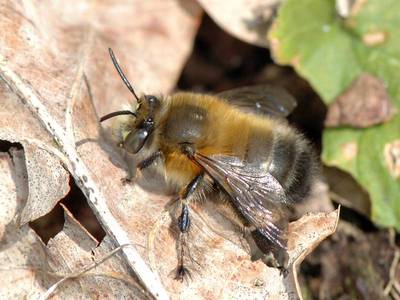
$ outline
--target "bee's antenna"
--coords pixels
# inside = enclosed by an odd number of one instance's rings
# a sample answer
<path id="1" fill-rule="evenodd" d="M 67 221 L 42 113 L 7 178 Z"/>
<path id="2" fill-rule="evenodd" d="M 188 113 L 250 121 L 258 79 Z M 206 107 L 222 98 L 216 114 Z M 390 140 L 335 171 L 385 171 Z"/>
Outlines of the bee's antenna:
<path id="1" fill-rule="evenodd" d="M 127 110 L 123 110 L 125 111 L 118 111 L 110 113 L 100 118 L 100 122 L 102 122 L 108 119 L 112 118 L 116 116 L 123 115 L 132 115 L 136 117 L 137 116 L 134 112 Z"/>
<path id="2" fill-rule="evenodd" d="M 109 53 L 113 63 L 119 75 L 123 81 L 126 86 L 129 90 L 134 96 L 138 103 L 142 102 L 140 100 L 140 99 L 135 92 L 133 88 L 124 74 L 117 61 L 113 52 L 111 48 L 109 48 Z"/>

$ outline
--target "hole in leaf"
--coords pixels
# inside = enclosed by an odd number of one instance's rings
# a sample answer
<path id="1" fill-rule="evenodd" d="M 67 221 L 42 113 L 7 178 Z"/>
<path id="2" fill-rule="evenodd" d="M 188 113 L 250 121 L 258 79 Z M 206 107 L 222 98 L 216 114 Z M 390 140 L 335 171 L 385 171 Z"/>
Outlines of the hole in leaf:
<path id="1" fill-rule="evenodd" d="M 0 140 L 0 152 L 7 152 L 12 148 L 22 149 L 23 148 L 21 144 L 19 143 L 15 143 L 4 140 Z"/>
<path id="2" fill-rule="evenodd" d="M 359 228 L 365 232 L 378 232 L 378 228 L 374 225 L 374 223 L 365 216 L 352 209 L 342 205 L 341 210 L 340 219 L 348 222 L 351 223 Z"/>
<path id="3" fill-rule="evenodd" d="M 64 204 L 78 222 L 99 242 L 105 237 L 105 233 L 89 206 L 84 195 L 71 177 L 70 184 L 70 190 L 66 197 L 61 200 L 60 203 Z M 63 229 L 64 223 L 64 212 L 59 203 L 50 212 L 34 221 L 29 223 L 30 227 L 39 235 L 43 242 L 47 244 L 48 241 Z"/>
<path id="4" fill-rule="evenodd" d="M 80 189 L 76 184 L 74 180 L 71 177 L 70 184 L 70 191 L 65 198 L 61 201 L 67 208 L 72 214 L 87 231 L 99 242 L 105 237 L 105 233 L 97 219 L 88 204 L 86 198 Z"/>
<path id="5" fill-rule="evenodd" d="M 49 240 L 55 236 L 63 229 L 64 221 L 64 216 L 62 207 L 58 203 L 49 213 L 29 223 L 29 226 L 32 228 L 45 244 L 47 244 Z"/>
<path id="6" fill-rule="evenodd" d="M 253 78 L 255 74 L 261 71 L 264 66 L 272 61 L 268 50 L 264 48 L 250 45 L 228 34 L 212 20 L 209 16 L 205 15 L 202 21 L 195 39 L 193 51 L 184 68 L 178 83 L 178 89 L 203 91 L 207 90 L 216 91 L 228 89 L 242 85 L 249 84 L 249 78 Z"/>

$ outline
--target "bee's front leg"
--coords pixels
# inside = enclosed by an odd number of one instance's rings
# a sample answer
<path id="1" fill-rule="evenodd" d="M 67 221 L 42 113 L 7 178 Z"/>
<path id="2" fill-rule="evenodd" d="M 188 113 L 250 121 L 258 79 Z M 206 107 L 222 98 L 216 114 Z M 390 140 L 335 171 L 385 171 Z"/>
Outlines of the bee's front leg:
<path id="1" fill-rule="evenodd" d="M 125 184 L 130 184 L 134 180 L 137 175 L 137 174 L 136 170 L 140 171 L 149 167 L 158 159 L 162 158 L 163 156 L 162 152 L 159 150 L 154 152 L 146 158 L 141 161 L 137 164 L 133 163 L 133 161 L 131 161 L 131 159 L 126 156 L 125 159 L 127 162 L 129 167 L 128 168 L 128 173 L 126 177 L 122 178 L 122 183 Z M 136 169 L 135 168 L 136 165 Z"/>
<path id="2" fill-rule="evenodd" d="M 187 234 L 189 230 L 190 226 L 189 207 L 189 203 L 190 197 L 201 184 L 204 178 L 204 171 L 195 176 L 191 181 L 184 189 L 182 193 L 180 193 L 180 198 L 182 210 L 180 215 L 178 219 L 178 226 L 180 231 L 179 240 L 179 249 L 178 266 L 177 270 L 176 279 L 180 280 L 182 281 L 186 275 L 190 276 L 190 272 L 188 270 L 185 266 L 185 251 L 187 247 L 186 242 Z"/>
<path id="3" fill-rule="evenodd" d="M 142 170 L 149 167 L 151 165 L 158 159 L 162 157 L 163 156 L 161 151 L 159 150 L 153 153 L 148 157 L 138 163 L 137 168 L 137 169 Z"/>

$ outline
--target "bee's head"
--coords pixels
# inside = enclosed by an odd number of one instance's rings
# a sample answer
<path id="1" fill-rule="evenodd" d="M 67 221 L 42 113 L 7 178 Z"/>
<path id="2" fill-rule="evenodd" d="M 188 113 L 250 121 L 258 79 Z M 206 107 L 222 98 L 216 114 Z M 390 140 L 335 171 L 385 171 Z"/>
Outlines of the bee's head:
<path id="1" fill-rule="evenodd" d="M 123 73 L 117 62 L 112 50 L 109 48 L 109 52 L 114 65 L 123 81 L 135 98 L 137 102 L 137 107 L 135 111 L 128 110 L 118 111 L 108 114 L 99 119 L 101 122 L 114 117 L 124 115 L 130 115 L 129 119 L 125 119 L 120 122 L 119 130 L 119 144 L 129 152 L 135 154 L 142 149 L 155 127 L 155 114 L 160 105 L 160 100 L 158 97 L 151 95 L 146 95 L 138 97 L 131 85 Z"/>

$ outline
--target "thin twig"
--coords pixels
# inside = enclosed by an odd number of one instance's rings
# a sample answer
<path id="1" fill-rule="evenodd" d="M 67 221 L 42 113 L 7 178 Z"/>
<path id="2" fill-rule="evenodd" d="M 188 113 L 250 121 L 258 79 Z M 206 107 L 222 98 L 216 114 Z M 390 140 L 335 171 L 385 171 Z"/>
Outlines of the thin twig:
<path id="1" fill-rule="evenodd" d="M 76 278 L 89 271 L 96 267 L 113 256 L 119 251 L 125 247 L 128 246 L 132 246 L 128 244 L 129 245 L 122 245 L 111 251 L 98 261 L 96 261 L 86 266 L 82 269 L 78 271 L 66 275 L 58 281 L 51 286 L 38 300 L 45 300 L 49 298 L 63 282 L 69 279 L 71 279 Z"/>
<path id="2" fill-rule="evenodd" d="M 395 300 L 400 300 L 400 295 L 397 293 L 392 291 L 390 294 L 391 297 Z"/>
<path id="3" fill-rule="evenodd" d="M 39 267 L 29 266 L 15 266 L 6 268 L 0 267 L 0 272 L 3 271 L 14 272 L 17 270 L 21 270 L 38 273 L 42 273 L 54 277 L 58 277 L 63 278 L 67 276 L 71 279 L 78 277 L 91 277 L 95 276 L 111 278 L 117 280 L 121 281 L 126 284 L 134 287 L 141 290 L 145 295 L 150 296 L 132 277 L 127 277 L 126 274 L 122 274 L 114 273 L 116 274 L 106 273 L 94 273 L 86 274 L 84 273 L 90 271 L 92 264 L 85 266 L 79 271 L 72 273 L 78 275 L 76 276 L 71 275 L 65 273 L 48 271 L 48 270 Z M 102 258 L 96 262 L 98 266 L 117 252 L 122 248 L 121 246 L 111 251 L 113 253 L 108 253 Z M 80 272 L 82 274 L 77 274 Z"/>
<path id="4" fill-rule="evenodd" d="M 394 254 L 394 258 L 393 258 L 389 273 L 389 280 L 384 290 L 384 295 L 387 296 L 390 292 L 396 280 L 395 274 L 396 276 L 396 270 L 399 263 L 400 255 L 400 251 L 396 249 L 395 253 Z"/>
<path id="5" fill-rule="evenodd" d="M 65 131 L 49 113 L 38 96 L 35 90 L 30 85 L 25 83 L 8 65 L 6 59 L 0 55 L 0 76 L 14 93 L 20 98 L 22 103 L 26 105 L 38 119 L 51 135 L 59 146 L 61 151 L 69 161 L 68 170 L 74 178 L 77 184 L 85 195 L 91 208 L 107 233 L 114 241 L 118 245 L 131 244 L 127 233 L 123 230 L 110 211 L 106 204 L 106 199 L 93 180 L 90 172 L 84 163 L 78 155 L 75 145 L 68 137 Z M 122 251 L 128 264 L 133 270 L 139 279 L 152 296 L 157 299 L 167 299 L 169 298 L 157 275 L 153 273 L 133 246 L 127 248 L 123 248 Z"/>
<path id="6" fill-rule="evenodd" d="M 392 289 L 392 288 L 396 281 L 396 271 L 399 264 L 400 256 L 400 252 L 398 248 L 396 247 L 395 242 L 395 232 L 393 228 L 392 227 L 389 231 L 390 237 L 390 241 L 395 250 L 394 255 L 389 272 L 389 280 L 384 290 L 384 296 L 388 296 Z"/>
<path id="7" fill-rule="evenodd" d="M 391 297 L 395 300 L 399 300 L 400 298 L 400 283 L 399 285 L 398 281 L 395 281 L 393 285 L 394 288 L 390 291 L 390 293 Z"/>

